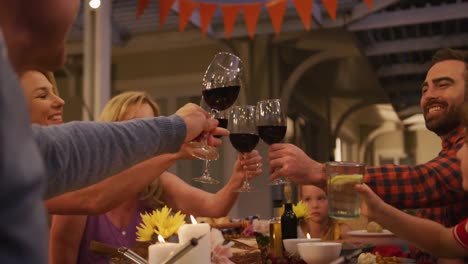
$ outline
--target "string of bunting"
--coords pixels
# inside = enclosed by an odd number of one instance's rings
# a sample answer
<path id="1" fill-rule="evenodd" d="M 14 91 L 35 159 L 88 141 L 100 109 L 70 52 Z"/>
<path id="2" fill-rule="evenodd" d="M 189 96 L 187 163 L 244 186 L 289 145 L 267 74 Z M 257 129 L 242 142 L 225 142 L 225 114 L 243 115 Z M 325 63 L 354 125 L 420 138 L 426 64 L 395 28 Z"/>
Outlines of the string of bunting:
<path id="1" fill-rule="evenodd" d="M 276 34 L 280 33 L 284 15 L 287 7 L 288 0 L 274 0 L 245 3 L 239 3 L 235 0 L 227 1 L 221 4 L 199 0 L 158 0 L 159 6 L 159 26 L 162 27 L 173 6 L 178 4 L 179 26 L 179 31 L 183 32 L 194 11 L 198 8 L 200 17 L 200 25 L 203 35 L 206 35 L 208 28 L 215 13 L 220 8 L 222 13 L 226 37 L 230 38 L 239 13 L 242 11 L 247 29 L 250 38 L 254 37 L 257 24 L 260 13 L 264 6 L 268 13 L 273 27 Z M 310 30 L 311 24 L 311 16 L 314 0 L 291 0 L 306 30 Z M 320 0 L 332 20 L 336 19 L 338 0 Z M 150 0 L 138 0 L 137 17 L 140 17 L 148 7 Z M 373 0 L 363 0 L 367 5 L 370 10 L 372 7 Z"/>

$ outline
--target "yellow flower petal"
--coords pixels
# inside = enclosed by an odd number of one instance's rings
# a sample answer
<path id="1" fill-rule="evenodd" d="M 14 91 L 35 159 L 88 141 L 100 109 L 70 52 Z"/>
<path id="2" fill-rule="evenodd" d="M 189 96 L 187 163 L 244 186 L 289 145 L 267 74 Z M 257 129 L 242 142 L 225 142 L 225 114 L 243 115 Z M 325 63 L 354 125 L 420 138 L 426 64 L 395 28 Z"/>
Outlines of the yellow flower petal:
<path id="1" fill-rule="evenodd" d="M 179 210 L 175 215 L 171 215 L 172 209 L 165 206 L 160 210 L 155 210 L 151 213 L 141 214 L 142 222 L 138 228 L 137 226 L 137 241 L 147 241 L 154 240 L 157 235 L 161 235 L 166 239 L 173 235 L 177 233 L 181 225 L 185 224 L 185 214 L 182 214 Z"/>
<path id="2" fill-rule="evenodd" d="M 310 218 L 310 211 L 308 206 L 301 200 L 295 205 L 293 205 L 293 211 L 297 218 L 300 219 L 306 219 Z M 282 215 L 284 212 L 284 204 L 279 210 L 280 215 Z"/>

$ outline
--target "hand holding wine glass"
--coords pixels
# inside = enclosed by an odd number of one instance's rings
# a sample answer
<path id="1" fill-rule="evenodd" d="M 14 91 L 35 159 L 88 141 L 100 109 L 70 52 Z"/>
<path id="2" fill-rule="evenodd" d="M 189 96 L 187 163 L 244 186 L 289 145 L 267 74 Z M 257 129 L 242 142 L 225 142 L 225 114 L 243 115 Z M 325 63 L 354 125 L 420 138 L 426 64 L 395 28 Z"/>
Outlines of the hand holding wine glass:
<path id="1" fill-rule="evenodd" d="M 280 99 L 270 99 L 257 102 L 257 124 L 260 138 L 267 144 L 269 145 L 281 142 L 286 134 L 287 124 L 286 116 L 281 107 L 281 103 Z M 282 185 L 287 183 L 287 181 L 277 178 L 270 184 L 275 185 Z"/>
<path id="2" fill-rule="evenodd" d="M 256 123 L 255 110 L 256 110 L 255 106 L 249 105 L 242 106 L 234 106 L 231 110 L 229 120 L 228 129 L 231 131 L 229 136 L 231 143 L 236 150 L 243 154 L 253 151 L 258 143 L 259 139 Z M 248 176 L 246 170 L 244 173 L 244 181 L 242 187 L 236 190 L 236 192 L 251 192 L 255 190 L 250 184 L 248 180 Z"/>
<path id="3" fill-rule="evenodd" d="M 186 131 L 187 129 L 186 135 L 185 142 L 196 139 L 201 134 L 204 132 L 208 132 L 213 130 L 217 128 L 216 121 L 209 119 L 208 113 L 199 106 L 192 103 L 188 103 L 176 111 L 176 115 L 180 116 L 184 120 L 186 127 Z"/>
<path id="4" fill-rule="evenodd" d="M 235 163 L 233 174 L 228 183 L 232 183 L 233 188 L 238 188 L 243 185 L 245 178 L 246 174 L 249 180 L 262 175 L 263 172 L 262 157 L 258 151 L 254 149 L 250 152 L 246 153 L 240 153 L 237 155 L 237 159 Z"/>
<path id="5" fill-rule="evenodd" d="M 208 67 L 203 78 L 202 85 L 202 91 L 204 102 L 210 107 L 210 114 L 213 119 L 216 112 L 225 110 L 234 104 L 238 96 L 240 89 L 242 73 L 242 62 L 238 57 L 233 54 L 225 52 L 221 52 L 216 54 L 214 58 Z M 207 145 L 206 140 L 202 142 L 192 142 L 193 146 L 195 149 L 193 153 L 194 156 L 200 159 L 207 160 L 216 160 L 219 156 L 219 155 L 216 149 Z"/>
<path id="6" fill-rule="evenodd" d="M 206 158 L 205 162 L 205 166 L 203 174 L 201 176 L 193 178 L 192 180 L 198 182 L 209 184 L 216 184 L 220 183 L 220 181 L 212 177 L 209 170 L 210 160 Z M 215 113 L 214 118 L 218 119 L 218 127 L 227 128 L 227 124 L 228 120 L 226 115 L 226 111 L 220 111 Z M 201 107 L 205 110 L 210 111 L 210 108 L 202 97 L 200 104 Z M 216 138 L 220 139 L 223 135 L 212 135 Z"/>

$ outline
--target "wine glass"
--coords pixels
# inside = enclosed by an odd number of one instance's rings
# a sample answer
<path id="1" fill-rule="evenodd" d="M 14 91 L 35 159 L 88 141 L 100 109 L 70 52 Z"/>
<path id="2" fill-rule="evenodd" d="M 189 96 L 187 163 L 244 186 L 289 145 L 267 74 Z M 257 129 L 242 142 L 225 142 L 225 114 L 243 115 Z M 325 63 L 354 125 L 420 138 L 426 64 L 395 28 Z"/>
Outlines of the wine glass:
<path id="1" fill-rule="evenodd" d="M 219 52 L 214 57 L 206 71 L 202 81 L 202 92 L 205 103 L 210 107 L 210 116 L 213 118 L 216 112 L 225 110 L 233 105 L 237 98 L 240 90 L 243 69 L 242 62 L 239 57 L 231 53 L 225 52 Z M 190 143 L 193 148 L 192 155 L 197 158 L 204 160 L 216 160 L 219 156 L 216 148 L 208 145 L 207 140 L 208 135 L 204 134 L 204 140 L 200 142 L 192 141 Z"/>
<path id="2" fill-rule="evenodd" d="M 194 181 L 209 184 L 218 184 L 221 182 L 220 181 L 212 177 L 211 176 L 209 169 L 210 160 L 206 159 L 205 161 L 204 159 L 205 165 L 203 174 L 200 177 L 196 177 L 192 179 Z M 218 121 L 218 127 L 227 128 L 228 120 L 227 114 L 227 110 L 223 111 L 220 111 L 216 112 L 214 116 Z M 200 106 L 204 109 L 208 111 L 210 111 L 210 109 L 208 105 L 207 105 L 202 97 L 200 104 Z M 221 139 L 221 136 L 217 135 L 214 136 Z"/>
<path id="3" fill-rule="evenodd" d="M 236 150 L 243 154 L 248 153 L 255 149 L 256 145 L 258 144 L 259 138 L 257 130 L 255 113 L 256 107 L 252 105 L 245 105 L 243 106 L 234 106 L 230 112 L 228 128 L 230 131 L 229 140 L 230 138 L 231 143 Z M 255 190 L 248 181 L 247 172 L 244 171 L 244 178 L 243 185 L 238 189 L 234 192 L 251 192 Z"/>
<path id="4" fill-rule="evenodd" d="M 280 143 L 283 139 L 286 133 L 287 126 L 286 122 L 286 117 L 281 107 L 281 103 L 280 99 L 270 99 L 268 100 L 259 101 L 257 104 L 256 114 L 257 118 L 257 125 L 260 137 L 266 144 L 270 145 L 276 143 Z M 269 184 L 274 185 L 281 185 L 286 184 L 289 182 L 278 178 Z"/>

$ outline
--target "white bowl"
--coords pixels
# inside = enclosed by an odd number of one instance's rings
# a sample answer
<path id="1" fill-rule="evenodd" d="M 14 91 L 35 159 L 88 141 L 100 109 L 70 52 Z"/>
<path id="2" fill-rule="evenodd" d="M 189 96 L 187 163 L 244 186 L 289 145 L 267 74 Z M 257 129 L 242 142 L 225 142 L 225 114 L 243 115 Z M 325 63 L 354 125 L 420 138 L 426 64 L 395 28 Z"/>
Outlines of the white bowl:
<path id="1" fill-rule="evenodd" d="M 316 242 L 312 243 L 301 243 L 297 244 L 298 250 L 300 256 L 306 263 L 311 264 L 327 264 L 336 259 L 340 256 L 340 253 L 342 248 L 342 244 L 337 242 Z"/>
<path id="2" fill-rule="evenodd" d="M 291 255 L 293 255 L 297 253 L 297 244 L 300 243 L 310 243 L 320 241 L 322 240 L 319 238 L 309 238 L 311 239 L 303 238 L 297 238 L 295 239 L 283 239 L 283 244 L 286 251 Z"/>

